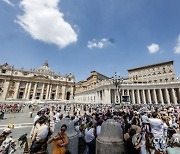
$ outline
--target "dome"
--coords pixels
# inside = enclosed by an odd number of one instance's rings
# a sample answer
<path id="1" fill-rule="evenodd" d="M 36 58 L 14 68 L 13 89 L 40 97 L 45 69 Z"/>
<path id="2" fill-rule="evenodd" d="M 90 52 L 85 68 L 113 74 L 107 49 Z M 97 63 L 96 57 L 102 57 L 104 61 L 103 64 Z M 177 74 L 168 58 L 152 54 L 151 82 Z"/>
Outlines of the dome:
<path id="1" fill-rule="evenodd" d="M 47 60 L 46 60 L 43 65 L 44 66 L 41 66 L 35 70 L 38 72 L 41 73 L 49 74 L 53 74 L 54 73 L 51 68 L 50 68 Z"/>

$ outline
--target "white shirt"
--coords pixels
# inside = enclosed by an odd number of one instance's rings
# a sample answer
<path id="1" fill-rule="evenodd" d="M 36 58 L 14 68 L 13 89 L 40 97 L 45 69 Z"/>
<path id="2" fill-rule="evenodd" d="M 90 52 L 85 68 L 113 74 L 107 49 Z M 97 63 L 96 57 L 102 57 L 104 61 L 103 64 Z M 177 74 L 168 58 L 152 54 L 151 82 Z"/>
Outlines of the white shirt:
<path id="1" fill-rule="evenodd" d="M 39 134 L 37 134 L 37 139 L 45 139 L 47 136 L 49 131 L 48 130 L 48 126 L 44 124 L 41 126 L 41 130 Z"/>
<path id="2" fill-rule="evenodd" d="M 142 119 L 142 123 L 147 123 L 147 121 L 148 117 L 145 115 L 144 115 L 140 118 Z"/>
<path id="3" fill-rule="evenodd" d="M 175 126 L 176 127 L 177 126 L 178 127 L 176 122 L 174 121 L 176 120 L 170 120 L 169 123 L 170 128 L 171 127 Z"/>
<path id="4" fill-rule="evenodd" d="M 96 131 L 97 136 L 100 135 L 101 130 L 101 126 L 97 126 Z"/>
<path id="5" fill-rule="evenodd" d="M 95 138 L 94 133 L 94 128 L 89 129 L 89 131 L 86 127 L 85 132 L 85 139 L 86 143 L 89 143 L 90 142 Z"/>
<path id="6" fill-rule="evenodd" d="M 56 124 L 59 120 L 60 122 L 60 117 L 59 119 L 60 113 L 58 111 L 55 116 L 56 120 Z"/>
<path id="7" fill-rule="evenodd" d="M 149 120 L 151 128 L 151 132 L 153 133 L 154 137 L 164 136 L 163 135 L 163 125 L 164 125 L 162 121 L 163 120 L 161 120 L 157 118 L 149 118 Z"/>

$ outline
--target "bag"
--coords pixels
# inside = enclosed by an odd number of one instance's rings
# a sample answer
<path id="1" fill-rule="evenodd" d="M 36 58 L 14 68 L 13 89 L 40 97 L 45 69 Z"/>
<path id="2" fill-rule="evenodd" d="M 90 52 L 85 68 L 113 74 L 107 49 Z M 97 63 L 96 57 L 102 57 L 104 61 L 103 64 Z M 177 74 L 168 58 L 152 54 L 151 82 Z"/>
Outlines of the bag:
<path id="1" fill-rule="evenodd" d="M 38 152 L 41 148 L 41 143 L 36 142 L 32 143 L 32 144 L 30 148 L 30 153 L 34 153 Z"/>
<path id="2" fill-rule="evenodd" d="M 30 153 L 34 154 L 35 153 L 41 151 L 45 151 L 47 149 L 47 145 L 46 141 L 44 142 L 40 142 L 34 141 L 36 142 L 33 142 L 30 148 Z"/>

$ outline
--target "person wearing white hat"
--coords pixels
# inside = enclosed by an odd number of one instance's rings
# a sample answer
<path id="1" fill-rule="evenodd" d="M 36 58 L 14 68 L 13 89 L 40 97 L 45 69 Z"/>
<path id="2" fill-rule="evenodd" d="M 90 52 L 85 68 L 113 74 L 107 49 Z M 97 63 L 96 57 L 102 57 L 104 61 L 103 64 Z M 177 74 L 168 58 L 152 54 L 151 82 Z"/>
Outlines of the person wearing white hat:
<path id="1" fill-rule="evenodd" d="M 6 130 L 5 128 L 0 136 L 0 153 L 5 152 L 3 151 L 7 151 L 5 150 L 10 146 L 8 145 L 14 143 L 14 140 L 12 139 L 13 138 L 8 135 L 12 133 L 12 132 L 10 128 L 6 128 Z"/>
<path id="2" fill-rule="evenodd" d="M 0 136 L 0 147 L 5 139 L 6 141 L 6 137 L 11 133 L 11 129 L 10 128 L 6 128 L 6 130 L 5 128 Z"/>

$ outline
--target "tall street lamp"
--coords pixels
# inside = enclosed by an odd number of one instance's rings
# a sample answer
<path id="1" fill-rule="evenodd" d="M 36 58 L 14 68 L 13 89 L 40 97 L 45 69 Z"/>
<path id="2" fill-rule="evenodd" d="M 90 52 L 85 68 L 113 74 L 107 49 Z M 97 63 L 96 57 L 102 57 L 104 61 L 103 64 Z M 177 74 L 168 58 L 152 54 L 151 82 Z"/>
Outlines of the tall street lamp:
<path id="1" fill-rule="evenodd" d="M 111 78 L 114 85 L 115 85 L 116 89 L 116 104 L 118 104 L 119 100 L 118 98 L 119 92 L 118 93 L 119 89 L 119 85 L 123 83 L 123 78 L 119 76 L 117 76 L 117 72 L 115 72 L 115 75 Z M 120 99 L 120 104 L 121 102 L 121 97 Z"/>

